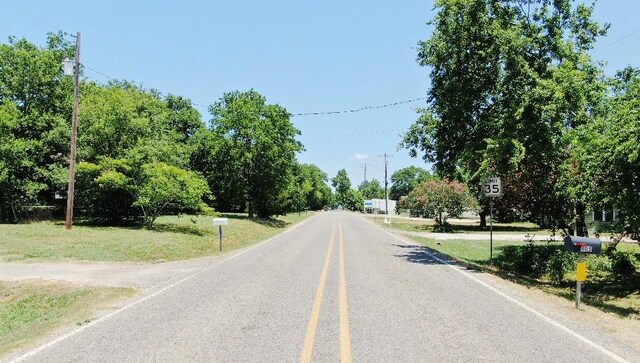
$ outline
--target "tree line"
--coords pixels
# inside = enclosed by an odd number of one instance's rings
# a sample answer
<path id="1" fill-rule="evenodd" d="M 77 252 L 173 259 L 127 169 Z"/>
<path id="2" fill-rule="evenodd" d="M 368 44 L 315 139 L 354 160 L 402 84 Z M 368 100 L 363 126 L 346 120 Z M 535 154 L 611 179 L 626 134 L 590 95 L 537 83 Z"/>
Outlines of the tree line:
<path id="1" fill-rule="evenodd" d="M 604 74 L 603 64 L 594 60 L 590 54 L 599 38 L 605 35 L 610 24 L 600 24 L 593 19 L 594 4 L 577 3 L 569 0 L 440 0 L 435 3 L 436 15 L 428 24 L 434 27 L 433 35 L 418 44 L 417 63 L 430 69 L 429 105 L 419 111 L 419 118 L 405 135 L 401 146 L 433 165 L 436 175 L 468 184 L 480 203 L 482 221 L 488 213 L 488 202 L 478 187 L 491 175 L 502 177 L 504 195 L 494 203 L 499 217 L 505 220 L 528 220 L 565 230 L 569 234 L 587 235 L 585 215 L 591 209 L 616 210 L 618 219 L 615 229 L 624 234 L 640 231 L 640 214 L 637 209 L 640 199 L 640 112 L 640 68 L 630 66 L 609 77 Z"/>
<path id="2" fill-rule="evenodd" d="M 205 123 L 189 99 L 141 87 L 126 81 L 111 81 L 104 85 L 84 79 L 81 84 L 78 138 L 78 159 L 76 179 L 76 207 L 81 217 L 93 222 L 110 224 L 141 223 L 151 228 L 155 218 L 164 213 L 192 212 L 196 213 L 229 212 L 246 212 L 251 216 L 265 217 L 310 209 L 316 210 L 333 203 L 327 175 L 315 165 L 299 163 L 296 156 L 304 147 L 296 138 L 301 134 L 291 123 L 291 114 L 282 106 L 270 103 L 255 90 L 227 92 L 209 107 L 210 119 Z M 62 33 L 50 33 L 45 46 L 39 47 L 24 39 L 9 38 L 7 44 L 0 44 L 0 221 L 19 221 L 25 206 L 60 205 L 67 188 L 70 125 L 72 96 L 72 80 L 62 74 L 61 60 L 74 55 L 75 47 Z"/>

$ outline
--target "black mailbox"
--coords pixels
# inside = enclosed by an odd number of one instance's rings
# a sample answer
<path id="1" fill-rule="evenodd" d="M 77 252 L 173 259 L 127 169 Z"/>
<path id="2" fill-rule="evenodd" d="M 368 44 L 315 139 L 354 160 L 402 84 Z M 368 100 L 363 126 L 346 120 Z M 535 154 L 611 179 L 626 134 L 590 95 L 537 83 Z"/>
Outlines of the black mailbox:
<path id="1" fill-rule="evenodd" d="M 564 250 L 571 252 L 578 253 L 601 254 L 601 240 L 597 238 L 590 238 L 574 236 L 568 236 L 564 238 Z"/>

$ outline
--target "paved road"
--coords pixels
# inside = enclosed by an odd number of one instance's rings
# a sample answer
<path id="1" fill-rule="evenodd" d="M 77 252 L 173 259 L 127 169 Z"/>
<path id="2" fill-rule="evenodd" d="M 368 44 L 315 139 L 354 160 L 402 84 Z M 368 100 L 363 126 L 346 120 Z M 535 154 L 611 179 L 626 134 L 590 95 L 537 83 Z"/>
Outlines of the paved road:
<path id="1" fill-rule="evenodd" d="M 342 212 L 326 212 L 314 217 L 288 232 L 255 247 L 214 262 L 211 266 L 154 293 L 120 311 L 102 318 L 24 357 L 27 362 L 287 362 L 305 361 L 326 362 L 453 362 L 476 361 L 505 362 L 577 362 L 640 361 L 640 352 L 599 330 L 562 317 L 538 302 L 524 300 L 499 286 L 495 287 L 487 276 L 444 263 L 441 258 L 413 245 L 405 243 L 356 215 Z"/>

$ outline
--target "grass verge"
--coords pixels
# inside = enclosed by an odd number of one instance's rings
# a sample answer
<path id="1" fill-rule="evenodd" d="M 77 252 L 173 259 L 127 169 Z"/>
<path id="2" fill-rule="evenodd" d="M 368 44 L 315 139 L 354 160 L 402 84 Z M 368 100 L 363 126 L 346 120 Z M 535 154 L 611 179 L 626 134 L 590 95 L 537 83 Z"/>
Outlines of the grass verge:
<path id="1" fill-rule="evenodd" d="M 548 278 L 536 279 L 502 271 L 497 267 L 489 265 L 489 241 L 467 240 L 438 240 L 413 236 L 405 236 L 415 241 L 429 249 L 445 255 L 469 267 L 491 273 L 516 283 L 537 288 L 549 293 L 571 300 L 575 300 L 575 270 L 566 274 L 564 280 L 560 283 L 554 283 Z M 595 265 L 599 261 L 594 258 L 588 259 L 588 265 L 592 266 L 589 271 L 587 281 L 582 284 L 582 302 L 608 312 L 614 313 L 622 317 L 636 320 L 640 320 L 640 272 L 624 275 L 617 275 L 595 270 Z M 512 241 L 494 241 L 494 258 L 498 257 L 505 246 L 512 245 L 524 245 L 524 242 Z M 619 251 L 639 252 L 638 246 L 630 244 L 621 244 L 617 247 Z M 411 253 L 405 257 L 410 261 L 420 261 L 419 255 L 412 259 Z M 420 252 L 414 252 L 417 256 Z M 640 266 L 636 266 L 637 271 Z"/>
<path id="2" fill-rule="evenodd" d="M 81 287 L 67 283 L 54 283 L 31 281 L 27 282 L 0 282 L 0 357 L 6 356 L 21 347 L 31 344 L 44 337 L 50 332 L 63 326 L 80 325 L 87 323 L 92 319 L 96 311 L 107 309 L 117 300 L 134 296 L 137 290 L 130 288 L 96 287 Z"/>
<path id="3" fill-rule="evenodd" d="M 517 234 L 528 235 L 536 234 L 537 237 L 548 237 L 552 232 L 551 230 L 541 229 L 533 223 L 520 222 L 518 223 L 493 223 L 493 234 Z M 433 220 L 397 218 L 392 218 L 392 228 L 400 230 L 414 232 L 431 232 L 435 224 Z M 489 227 L 482 229 L 479 225 L 479 221 L 467 220 L 450 220 L 449 222 L 452 228 L 452 233 L 480 233 L 489 235 Z M 378 225 L 384 225 L 384 220 L 383 216 L 368 216 L 368 218 Z"/>
<path id="4" fill-rule="evenodd" d="M 153 231 L 138 227 L 102 227 L 76 223 L 71 231 L 65 230 L 63 222 L 41 222 L 15 225 L 9 224 L 0 225 L 0 262 L 21 261 L 32 262 L 82 260 L 87 261 L 129 261 L 158 262 L 180 260 L 218 254 L 218 228 L 212 225 L 211 217 L 199 216 L 166 216 L 158 218 Z M 244 215 L 237 214 L 221 215 L 229 218 L 229 225 L 223 227 L 223 235 L 224 251 L 241 248 L 266 239 L 283 231 L 286 227 L 296 224 L 313 215 L 313 213 L 302 213 L 267 219 L 248 218 Z"/>

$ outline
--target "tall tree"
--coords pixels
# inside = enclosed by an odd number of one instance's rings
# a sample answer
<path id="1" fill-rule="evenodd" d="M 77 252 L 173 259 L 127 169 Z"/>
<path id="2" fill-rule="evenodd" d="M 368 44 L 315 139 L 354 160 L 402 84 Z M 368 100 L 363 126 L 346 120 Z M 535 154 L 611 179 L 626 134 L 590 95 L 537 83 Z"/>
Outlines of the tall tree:
<path id="1" fill-rule="evenodd" d="M 351 182 L 345 169 L 339 170 L 334 178 L 332 178 L 331 183 L 335 190 L 335 202 L 339 205 L 345 206 L 349 198 L 349 193 L 351 189 Z"/>
<path id="2" fill-rule="evenodd" d="M 430 172 L 422 168 L 414 166 L 411 166 L 397 170 L 393 173 L 390 179 L 391 179 L 392 185 L 389 191 L 389 198 L 398 201 L 402 196 L 406 196 L 416 187 L 422 182 L 431 178 Z"/>
<path id="3" fill-rule="evenodd" d="M 364 199 L 381 199 L 385 197 L 385 192 L 379 181 L 377 179 L 373 179 L 370 181 L 364 181 L 358 186 L 358 190 Z"/>
<path id="4" fill-rule="evenodd" d="M 421 116 L 405 136 L 403 144 L 414 157 L 421 150 L 426 161 L 433 162 L 438 175 L 463 180 L 470 185 L 479 185 L 488 175 L 497 174 L 509 180 L 512 189 L 507 189 L 502 198 L 505 210 L 515 208 L 526 212 L 527 218 L 532 219 L 542 214 L 551 215 L 562 222 L 568 204 L 576 202 L 557 190 L 556 185 L 560 172 L 559 167 L 566 156 L 563 148 L 566 131 L 588 121 L 592 114 L 592 109 L 602 96 L 601 71 L 587 55 L 598 37 L 606 33 L 607 26 L 601 27 L 592 20 L 593 5 L 574 4 L 569 0 L 556 1 L 546 0 L 441 0 L 436 3 L 437 15 L 430 23 L 435 29 L 431 38 L 419 43 L 418 63 L 431 68 L 432 87 L 429 92 L 429 107 L 421 110 Z"/>
<path id="5" fill-rule="evenodd" d="M 611 84 L 611 96 L 599 111 L 595 121 L 581 126 L 575 130 L 571 144 L 571 157 L 565 162 L 566 174 L 564 181 L 567 188 L 573 195 L 595 209 L 617 210 L 616 230 L 624 235 L 640 233 L 640 214 L 637 209 L 640 202 L 640 144 L 638 140 L 640 130 L 640 68 L 629 67 L 617 73 Z"/>
<path id="6" fill-rule="evenodd" d="M 71 80 L 62 75 L 61 61 L 66 57 L 73 56 L 74 46 L 64 38 L 64 33 L 48 34 L 46 47 L 38 47 L 25 39 L 9 38 L 8 44 L 0 44 L 0 126 L 1 134 L 0 149 L 0 221 L 10 215 L 17 220 L 16 207 L 20 205 L 48 203 L 53 200 L 52 186 L 63 178 L 64 171 L 68 165 L 64 158 L 69 149 L 69 123 L 71 111 Z"/>
<path id="7" fill-rule="evenodd" d="M 250 216 L 256 214 L 260 217 L 265 217 L 282 212 L 282 201 L 296 164 L 296 153 L 303 150 L 303 145 L 295 139 L 300 133 L 290 121 L 290 115 L 285 108 L 278 105 L 267 104 L 265 98 L 254 90 L 244 92 L 233 92 L 227 93 L 209 109 L 213 117 L 210 126 L 220 141 L 220 145 L 216 148 L 215 160 L 219 160 L 220 174 L 209 178 L 212 189 L 217 193 L 215 198 L 222 200 L 245 201 Z"/>

